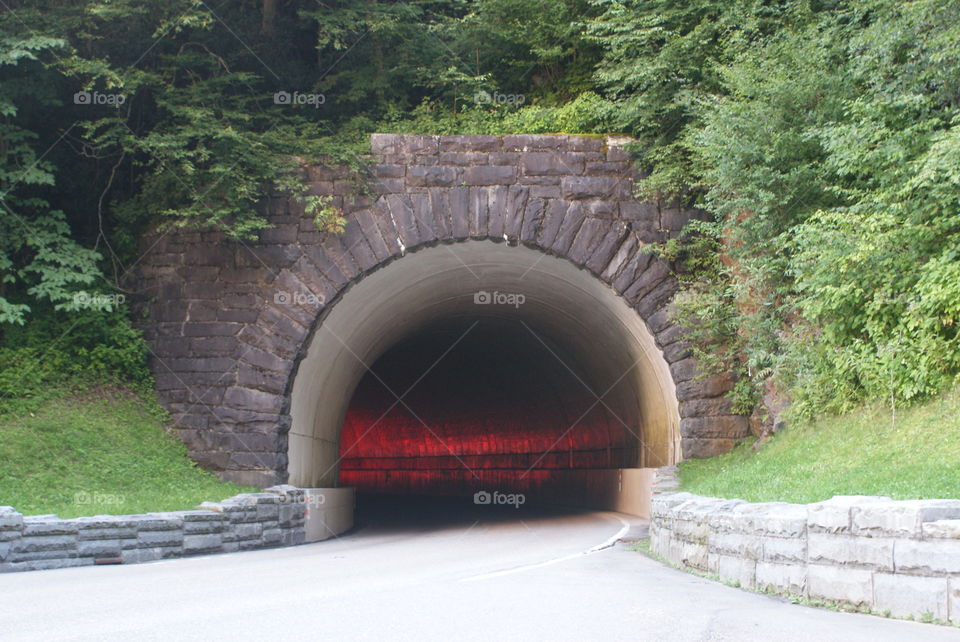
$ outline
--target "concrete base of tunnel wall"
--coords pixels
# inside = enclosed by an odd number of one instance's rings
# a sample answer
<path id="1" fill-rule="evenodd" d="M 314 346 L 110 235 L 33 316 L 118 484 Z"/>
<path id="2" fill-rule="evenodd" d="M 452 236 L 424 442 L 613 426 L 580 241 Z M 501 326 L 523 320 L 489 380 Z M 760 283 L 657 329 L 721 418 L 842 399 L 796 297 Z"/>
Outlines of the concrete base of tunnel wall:
<path id="1" fill-rule="evenodd" d="M 355 497 L 355 492 L 353 488 L 341 487 L 343 488 L 310 488 L 304 489 L 304 500 L 306 505 L 304 529 L 305 533 L 305 543 L 317 542 L 335 537 L 351 529 L 354 523 Z"/>

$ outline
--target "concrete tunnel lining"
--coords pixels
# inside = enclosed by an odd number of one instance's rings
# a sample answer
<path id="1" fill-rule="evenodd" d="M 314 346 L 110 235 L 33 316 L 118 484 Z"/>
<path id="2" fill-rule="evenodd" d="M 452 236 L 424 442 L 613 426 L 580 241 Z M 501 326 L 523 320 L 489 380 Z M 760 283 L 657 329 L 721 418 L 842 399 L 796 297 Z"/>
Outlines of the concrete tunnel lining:
<path id="1" fill-rule="evenodd" d="M 643 441 L 636 467 L 674 464 L 679 458 L 679 411 L 675 387 L 669 368 L 643 319 L 605 283 L 564 259 L 525 247 L 476 240 L 418 248 L 378 269 L 347 290 L 319 321 L 294 377 L 290 400 L 289 483 L 306 487 L 336 486 L 340 431 L 353 393 L 367 369 L 394 344 L 438 320 L 492 316 L 522 322 L 547 345 L 555 346 L 585 374 L 585 381 L 622 421 L 637 430 Z M 518 307 L 502 304 L 476 304 L 473 296 L 480 291 L 523 295 L 526 301 Z"/>

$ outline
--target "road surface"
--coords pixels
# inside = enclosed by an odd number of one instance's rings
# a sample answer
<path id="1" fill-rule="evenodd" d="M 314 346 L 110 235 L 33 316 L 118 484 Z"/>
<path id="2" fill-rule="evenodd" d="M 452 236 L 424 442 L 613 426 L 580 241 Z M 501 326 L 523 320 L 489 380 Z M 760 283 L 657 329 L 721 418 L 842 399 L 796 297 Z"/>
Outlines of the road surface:
<path id="1" fill-rule="evenodd" d="M 340 539 L 298 547 L 173 560 L 137 565 L 91 567 L 0 575 L 0 640 L 419 640 L 680 640 L 684 641 L 897 640 L 960 640 L 960 629 L 814 609 L 732 588 L 675 570 L 611 541 L 624 532 L 626 516 L 601 512 L 567 512 L 508 507 L 476 506 L 461 500 L 365 500 L 358 529 Z"/>

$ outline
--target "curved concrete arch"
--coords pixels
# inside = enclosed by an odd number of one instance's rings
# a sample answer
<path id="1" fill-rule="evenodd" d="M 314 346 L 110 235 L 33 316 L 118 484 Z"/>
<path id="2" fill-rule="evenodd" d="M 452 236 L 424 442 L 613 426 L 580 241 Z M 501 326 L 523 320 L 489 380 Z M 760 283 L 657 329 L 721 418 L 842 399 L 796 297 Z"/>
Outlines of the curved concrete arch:
<path id="1" fill-rule="evenodd" d="M 644 202 L 633 197 L 634 172 L 619 139 L 569 136 L 439 136 L 373 135 L 368 170 L 373 194 L 357 194 L 353 173 L 346 167 L 307 166 L 303 176 L 313 194 L 326 195 L 347 217 L 343 235 L 321 234 L 297 200 L 274 193 L 262 205 L 271 224 L 254 243 L 229 241 L 220 232 L 177 230 L 144 238 L 145 255 L 131 275 L 145 319 L 141 324 L 152 350 L 157 390 L 192 458 L 223 477 L 245 484 L 266 486 L 291 479 L 299 483 L 329 483 L 335 473 L 328 464 L 343 411 L 359 376 L 358 360 L 368 364 L 407 335 L 433 321 L 480 314 L 522 323 L 579 367 L 597 392 L 637 361 L 636 372 L 615 385 L 608 397 L 620 424 L 643 434 L 643 456 L 636 461 L 652 465 L 724 452 L 749 433 L 747 418 L 734 415 L 724 395 L 734 383 L 728 374 L 698 377 L 697 364 L 673 319 L 670 302 L 678 286 L 669 266 L 643 248 L 675 236 L 696 212 L 665 202 Z M 518 311 L 471 304 L 473 291 L 511 291 L 529 297 Z"/>
<path id="2" fill-rule="evenodd" d="M 289 449 L 290 483 L 306 486 L 335 486 L 340 431 L 353 390 L 376 359 L 405 336 L 435 320 L 456 317 L 497 316 L 522 322 L 536 339 L 563 346 L 596 385 L 595 394 L 611 407 L 618 420 L 641 436 L 640 458 L 633 466 L 674 464 L 679 454 L 679 407 L 669 366 L 642 319 L 604 283 L 568 262 L 522 246 L 514 248 L 502 243 L 472 241 L 416 251 L 365 278 L 341 298 L 320 323 L 295 374 L 291 394 Z M 475 303 L 477 293 L 520 294 L 525 300 L 518 306 Z"/>

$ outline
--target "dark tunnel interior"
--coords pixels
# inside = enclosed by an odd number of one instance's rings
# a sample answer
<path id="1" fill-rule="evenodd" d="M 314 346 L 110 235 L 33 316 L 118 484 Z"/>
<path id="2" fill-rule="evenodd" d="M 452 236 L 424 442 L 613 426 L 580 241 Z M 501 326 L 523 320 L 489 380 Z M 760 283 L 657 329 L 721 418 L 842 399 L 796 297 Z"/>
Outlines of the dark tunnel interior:
<path id="1" fill-rule="evenodd" d="M 374 363 L 356 388 L 346 414 L 340 440 L 339 483 L 363 493 L 425 495 L 466 495 L 480 491 L 558 496 L 567 485 L 575 493 L 583 493 L 590 484 L 589 472 L 635 466 L 638 459 L 639 426 L 627 426 L 617 409 L 598 399 L 604 391 L 563 347 L 519 320 L 490 317 L 456 319 L 432 325 L 395 344 Z"/>

